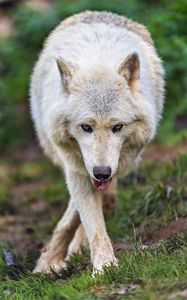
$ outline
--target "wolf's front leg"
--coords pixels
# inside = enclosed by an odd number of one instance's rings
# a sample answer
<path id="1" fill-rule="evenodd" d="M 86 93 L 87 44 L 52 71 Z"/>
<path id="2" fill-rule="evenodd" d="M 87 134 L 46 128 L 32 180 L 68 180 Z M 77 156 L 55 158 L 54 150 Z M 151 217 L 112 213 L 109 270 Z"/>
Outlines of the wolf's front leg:
<path id="1" fill-rule="evenodd" d="M 75 174 L 70 173 L 67 177 L 68 186 L 71 194 L 71 198 L 74 199 L 76 206 L 80 216 L 81 221 L 83 225 L 89 242 L 91 253 L 91 257 L 94 269 L 94 270 L 98 271 L 102 271 L 104 266 L 109 265 L 117 262 L 116 258 L 115 258 L 111 242 L 107 234 L 103 215 L 101 193 L 93 191 L 89 178 Z"/>
<path id="2" fill-rule="evenodd" d="M 51 239 L 47 245 L 42 251 L 42 253 L 33 272 L 36 273 L 51 273 L 51 268 L 58 272 L 62 268 L 66 266 L 66 264 L 64 260 L 67 254 L 67 250 L 70 243 L 79 224 L 80 224 L 80 220 L 79 215 L 74 205 L 73 201 L 70 200 L 68 207 L 64 215 L 57 225 L 54 231 Z"/>
<path id="3" fill-rule="evenodd" d="M 108 189 L 103 193 L 102 194 L 102 199 L 103 213 L 105 218 L 106 218 L 111 215 L 114 211 L 116 204 L 117 184 L 117 179 L 115 178 L 114 177 Z M 68 253 L 66 258 L 66 262 L 70 258 L 72 254 L 81 252 L 82 248 L 87 248 L 88 246 L 88 242 L 83 225 L 81 223 L 76 231 L 75 235 L 70 244 L 68 249 Z"/>

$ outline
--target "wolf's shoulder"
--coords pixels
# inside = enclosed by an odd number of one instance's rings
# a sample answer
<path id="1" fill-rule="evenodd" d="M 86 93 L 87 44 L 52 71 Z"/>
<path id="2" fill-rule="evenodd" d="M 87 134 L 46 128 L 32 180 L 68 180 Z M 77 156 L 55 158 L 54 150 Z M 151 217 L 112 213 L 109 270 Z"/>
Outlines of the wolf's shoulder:
<path id="1" fill-rule="evenodd" d="M 146 28 L 145 26 L 130 19 L 126 17 L 115 13 L 104 11 L 101 12 L 97 11 L 84 11 L 86 12 L 79 13 L 72 16 L 68 18 L 61 22 L 59 26 L 55 29 L 58 31 L 58 30 L 62 30 L 67 27 L 78 24 L 79 23 L 90 24 L 101 23 L 113 25 L 120 28 L 123 28 L 134 33 L 139 36 L 146 42 L 152 45 L 153 45 L 153 41 L 149 32 Z"/>

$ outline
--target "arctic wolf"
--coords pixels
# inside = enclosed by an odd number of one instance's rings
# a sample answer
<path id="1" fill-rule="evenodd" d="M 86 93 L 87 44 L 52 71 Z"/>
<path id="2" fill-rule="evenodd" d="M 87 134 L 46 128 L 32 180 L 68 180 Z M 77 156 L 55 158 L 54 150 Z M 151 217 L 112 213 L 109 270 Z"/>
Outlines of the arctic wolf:
<path id="1" fill-rule="evenodd" d="M 54 231 L 52 238 L 43 250 L 35 268 L 34 272 L 49 272 L 52 268 L 57 271 L 64 267 L 67 259 L 72 253 L 78 251 L 88 241 L 91 253 L 91 258 L 94 270 L 102 272 L 104 266 L 117 263 L 112 246 L 106 230 L 103 211 L 103 198 L 106 206 L 114 205 L 117 177 L 126 174 L 139 163 L 141 151 L 154 138 L 161 115 L 163 104 L 164 82 L 163 78 L 164 72 L 150 35 L 144 26 L 117 14 L 106 12 L 94 12 L 88 11 L 73 16 L 62 22 L 48 37 L 33 73 L 30 92 L 31 110 L 37 134 L 44 151 L 54 163 L 64 170 L 70 197 L 68 208 Z"/>

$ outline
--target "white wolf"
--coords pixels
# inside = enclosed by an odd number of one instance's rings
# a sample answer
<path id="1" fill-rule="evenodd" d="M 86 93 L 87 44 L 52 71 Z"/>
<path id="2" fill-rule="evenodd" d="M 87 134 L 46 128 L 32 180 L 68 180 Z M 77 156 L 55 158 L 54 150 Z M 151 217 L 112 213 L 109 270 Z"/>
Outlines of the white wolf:
<path id="1" fill-rule="evenodd" d="M 48 38 L 34 70 L 30 91 L 32 115 L 40 142 L 46 154 L 52 159 L 54 163 L 63 168 L 70 194 L 70 199 L 68 207 L 63 217 L 58 224 L 50 241 L 43 251 L 34 272 L 49 272 L 53 267 L 56 271 L 65 266 L 66 258 L 74 251 L 78 251 L 87 237 L 89 244 L 93 266 L 94 270 L 102 271 L 104 266 L 113 263 L 117 263 L 110 240 L 107 234 L 104 219 L 102 205 L 102 196 L 108 197 L 108 201 L 113 201 L 116 193 L 116 176 L 127 174 L 137 163 L 143 148 L 154 138 L 163 107 L 164 82 L 163 78 L 164 74 L 161 62 L 157 54 L 149 33 L 144 26 L 117 14 L 105 12 L 92 12 L 88 11 L 73 16 L 62 22 L 51 34 Z"/>

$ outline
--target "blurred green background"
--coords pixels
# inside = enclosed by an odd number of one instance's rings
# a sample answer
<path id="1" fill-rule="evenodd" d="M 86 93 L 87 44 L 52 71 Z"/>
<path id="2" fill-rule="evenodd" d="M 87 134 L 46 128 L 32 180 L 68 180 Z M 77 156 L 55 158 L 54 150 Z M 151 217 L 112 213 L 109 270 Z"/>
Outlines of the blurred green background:
<path id="1" fill-rule="evenodd" d="M 26 145 L 32 142 L 34 138 L 34 132 L 30 118 L 28 97 L 29 93 L 29 83 L 32 70 L 35 62 L 42 47 L 43 42 L 51 30 L 63 19 L 75 13 L 85 10 L 107 10 L 115 12 L 133 19 L 146 25 L 152 35 L 158 52 L 163 60 L 166 71 L 166 101 L 163 120 L 162 120 L 157 139 L 157 143 L 176 144 L 187 140 L 187 0 L 155 0 L 127 0 L 129 1 L 111 0 L 105 1 L 101 0 L 53 1 L 45 0 L 21 1 L 1 0 L 0 3 L 0 154 L 11 151 L 18 147 Z"/>

